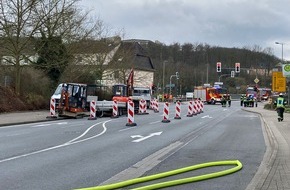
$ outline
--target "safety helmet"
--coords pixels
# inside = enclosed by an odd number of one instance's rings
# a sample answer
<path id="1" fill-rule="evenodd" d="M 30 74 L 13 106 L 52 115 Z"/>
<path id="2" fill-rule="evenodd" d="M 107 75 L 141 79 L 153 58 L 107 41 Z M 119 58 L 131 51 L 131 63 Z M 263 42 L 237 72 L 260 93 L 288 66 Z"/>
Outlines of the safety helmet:
<path id="1" fill-rule="evenodd" d="M 283 93 L 281 93 L 280 92 L 279 97 L 283 97 Z"/>

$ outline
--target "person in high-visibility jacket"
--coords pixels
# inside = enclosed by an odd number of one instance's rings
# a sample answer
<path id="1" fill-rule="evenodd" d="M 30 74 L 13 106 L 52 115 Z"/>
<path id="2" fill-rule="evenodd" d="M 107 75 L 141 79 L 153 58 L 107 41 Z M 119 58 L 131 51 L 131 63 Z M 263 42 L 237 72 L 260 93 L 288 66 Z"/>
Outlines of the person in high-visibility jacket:
<path id="1" fill-rule="evenodd" d="M 276 105 L 276 109 L 278 114 L 278 122 L 283 121 L 283 115 L 285 108 L 286 103 L 287 103 L 285 99 L 284 98 L 282 93 L 280 93 L 278 98 L 275 100 L 274 105 Z"/>
<path id="2" fill-rule="evenodd" d="M 243 106 L 244 101 L 245 97 L 245 95 L 243 93 L 240 98 L 240 106 Z"/>

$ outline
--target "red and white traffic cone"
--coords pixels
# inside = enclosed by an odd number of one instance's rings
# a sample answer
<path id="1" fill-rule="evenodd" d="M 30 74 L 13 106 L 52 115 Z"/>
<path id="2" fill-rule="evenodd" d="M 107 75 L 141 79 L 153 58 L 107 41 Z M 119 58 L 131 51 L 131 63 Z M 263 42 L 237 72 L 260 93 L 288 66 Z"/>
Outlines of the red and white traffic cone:
<path id="1" fill-rule="evenodd" d="M 55 99 L 53 98 L 51 98 L 50 103 L 50 115 L 45 118 L 57 118 L 55 109 L 56 107 Z"/>
<path id="2" fill-rule="evenodd" d="M 188 106 L 188 112 L 187 117 L 192 117 L 193 115 L 193 101 L 189 101 Z"/>
<path id="3" fill-rule="evenodd" d="M 170 122 L 169 117 L 169 104 L 170 103 L 166 102 L 164 104 L 163 114 L 163 118 L 162 122 L 165 123 L 166 123 Z"/>
<path id="4" fill-rule="evenodd" d="M 181 119 L 181 115 L 180 117 L 181 113 L 181 105 L 180 101 L 177 101 L 176 103 L 176 107 L 175 108 L 176 114 L 174 118 L 175 119 Z"/>
<path id="5" fill-rule="evenodd" d="M 128 122 L 127 121 L 126 126 L 135 126 L 138 124 L 134 123 L 134 102 L 130 100 L 128 102 L 128 112 L 127 110 L 128 114 L 127 118 Z"/>
<path id="6" fill-rule="evenodd" d="M 115 99 L 113 102 L 113 109 L 111 118 L 118 118 L 118 103 Z"/>
<path id="7" fill-rule="evenodd" d="M 93 99 L 90 103 L 90 118 L 89 116 L 88 120 L 96 120 L 97 119 L 96 116 L 96 103 Z"/>
<path id="8" fill-rule="evenodd" d="M 155 113 L 159 113 L 159 103 L 157 99 L 155 99 L 154 102 L 154 111 Z"/>

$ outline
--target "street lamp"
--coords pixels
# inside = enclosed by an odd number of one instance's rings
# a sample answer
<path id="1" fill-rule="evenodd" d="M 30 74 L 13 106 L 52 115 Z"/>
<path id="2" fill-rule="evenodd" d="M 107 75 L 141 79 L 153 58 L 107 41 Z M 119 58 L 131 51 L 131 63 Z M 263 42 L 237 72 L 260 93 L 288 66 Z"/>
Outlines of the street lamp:
<path id="1" fill-rule="evenodd" d="M 284 61 L 283 58 L 283 49 L 284 43 L 279 42 L 275 42 L 275 44 L 278 44 L 282 46 L 282 65 Z"/>
<path id="2" fill-rule="evenodd" d="M 179 79 L 179 73 L 177 71 L 175 75 L 171 75 L 170 78 L 170 91 L 169 95 L 171 95 L 171 85 L 172 85 L 171 81 L 172 77 L 177 77 L 175 78 Z"/>

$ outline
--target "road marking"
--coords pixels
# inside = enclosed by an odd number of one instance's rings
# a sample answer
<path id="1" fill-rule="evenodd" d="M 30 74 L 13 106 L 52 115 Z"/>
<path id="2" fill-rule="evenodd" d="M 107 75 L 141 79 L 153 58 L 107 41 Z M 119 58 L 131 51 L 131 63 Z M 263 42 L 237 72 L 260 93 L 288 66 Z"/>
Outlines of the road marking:
<path id="1" fill-rule="evenodd" d="M 85 132 L 83 134 L 76 138 L 66 143 L 51 147 L 43 149 L 29 153 L 16 156 L 8 158 L 1 160 L 0 159 L 0 163 L 1 163 L 14 160 L 21 158 L 27 157 L 30 156 L 41 153 L 60 148 L 75 144 L 89 140 L 97 137 L 103 135 L 106 131 L 107 129 L 105 125 L 108 122 L 112 120 L 108 120 L 108 121 L 103 122 L 102 126 L 103 127 L 103 131 L 100 133 L 94 136 L 84 139 L 77 141 Z M 92 125 L 90 128 L 94 127 L 102 123 L 102 122 L 99 122 L 99 123 Z"/>
<path id="2" fill-rule="evenodd" d="M 131 141 L 134 142 L 140 142 L 149 138 L 154 137 L 152 136 L 157 136 L 158 134 L 158 136 L 162 134 L 162 131 L 158 132 L 157 132 L 149 134 L 148 136 L 136 135 L 131 136 L 131 138 L 138 138 L 138 139 Z"/>
<path id="3" fill-rule="evenodd" d="M 52 124 L 41 124 L 32 126 L 30 127 L 34 128 L 47 126 L 50 126 Z"/>
<path id="4" fill-rule="evenodd" d="M 213 118 L 208 115 L 204 116 L 200 118 Z"/>

